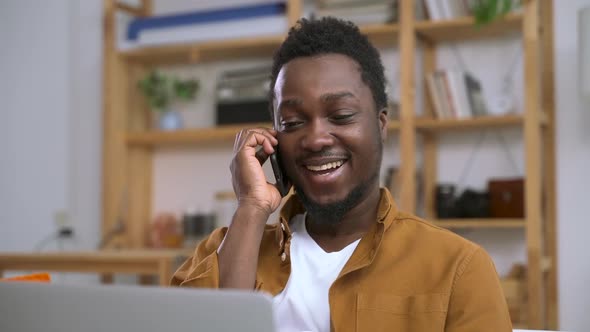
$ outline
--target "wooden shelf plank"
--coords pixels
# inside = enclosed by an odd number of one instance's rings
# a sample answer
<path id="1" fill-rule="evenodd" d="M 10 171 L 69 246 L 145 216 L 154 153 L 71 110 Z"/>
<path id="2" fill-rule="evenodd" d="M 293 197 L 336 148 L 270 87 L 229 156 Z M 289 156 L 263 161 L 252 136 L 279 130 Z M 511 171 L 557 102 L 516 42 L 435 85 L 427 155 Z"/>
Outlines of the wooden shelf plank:
<path id="1" fill-rule="evenodd" d="M 457 130 L 464 130 L 488 128 L 499 127 L 506 127 L 522 125 L 523 123 L 523 117 L 520 115 L 505 115 L 501 116 L 486 116 L 464 119 L 442 119 L 418 118 L 416 122 L 416 127 L 421 130 L 434 131 Z"/>
<path id="2" fill-rule="evenodd" d="M 142 17 L 147 15 L 147 13 L 145 9 L 141 6 L 136 7 L 124 3 L 116 2 L 116 5 L 115 5 L 118 10 L 120 10 L 125 13 L 135 16 Z"/>
<path id="3" fill-rule="evenodd" d="M 504 34 L 516 32 L 521 30 L 523 18 L 522 14 L 509 14 L 503 18 L 489 24 L 482 26 L 476 26 L 473 17 L 464 17 L 451 20 L 425 21 L 420 21 L 416 23 L 416 32 L 419 37 L 435 42 L 454 41 L 485 38 L 504 35 Z"/>
<path id="4" fill-rule="evenodd" d="M 263 57 L 270 57 L 282 42 L 285 37 L 284 35 L 273 36 L 257 37 L 210 41 L 194 43 L 144 47 L 123 51 L 119 54 L 130 61 L 153 65 L 160 64 L 183 64 L 248 58 Z M 397 42 L 397 33 L 398 29 L 397 25 L 389 24 L 376 24 L 362 27 L 361 31 L 366 34 L 373 43 L 379 47 L 394 46 Z"/>
<path id="5" fill-rule="evenodd" d="M 133 146 L 153 146 L 176 145 L 200 145 L 210 143 L 222 143 L 233 142 L 236 134 L 243 128 L 260 127 L 271 127 L 271 123 L 252 123 L 254 124 L 234 125 L 228 125 L 210 128 L 188 129 L 173 131 L 156 131 L 146 132 L 128 133 L 126 139 L 128 145 Z M 388 131 L 398 130 L 400 125 L 398 121 L 390 121 L 388 125 Z"/>
<path id="6" fill-rule="evenodd" d="M 360 28 L 361 32 L 366 35 L 369 39 L 376 47 L 381 48 L 391 47 L 392 46 L 397 45 L 399 36 L 399 28 L 397 24 L 375 24 L 371 25 L 367 25 Z"/>
<path id="7" fill-rule="evenodd" d="M 458 229 L 474 229 L 495 228 L 499 229 L 508 228 L 525 228 L 526 224 L 525 219 L 440 219 L 432 221 L 433 224 L 443 228 Z"/>
<path id="8" fill-rule="evenodd" d="M 172 64 L 183 64 L 204 62 L 220 60 L 230 60 L 234 59 L 270 56 L 283 40 L 284 36 L 269 36 L 265 37 L 243 38 L 238 39 L 220 40 L 197 43 L 156 46 L 145 47 L 119 52 L 123 57 L 130 61 L 153 65 Z"/>
<path id="9" fill-rule="evenodd" d="M 172 131 L 157 131 L 130 133 L 127 136 L 127 143 L 130 145 L 148 145 L 152 146 L 167 145 L 195 145 L 218 142 L 228 142 L 232 141 L 240 130 L 247 127 L 270 127 L 270 123 L 254 123 L 245 125 L 227 125 L 209 128 L 187 129 Z"/>

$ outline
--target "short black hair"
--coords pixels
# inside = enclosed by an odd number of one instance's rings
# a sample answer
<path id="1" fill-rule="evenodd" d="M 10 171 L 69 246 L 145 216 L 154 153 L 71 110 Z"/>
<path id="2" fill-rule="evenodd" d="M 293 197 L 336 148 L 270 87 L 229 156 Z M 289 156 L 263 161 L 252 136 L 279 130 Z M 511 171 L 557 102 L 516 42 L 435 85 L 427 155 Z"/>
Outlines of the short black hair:
<path id="1" fill-rule="evenodd" d="M 327 54 L 341 54 L 349 57 L 359 64 L 362 80 L 367 84 L 371 91 L 377 111 L 387 107 L 387 95 L 385 89 L 385 78 L 384 69 L 379 52 L 360 31 L 354 23 L 331 17 L 324 17 L 320 19 L 300 19 L 290 30 L 287 37 L 275 53 L 271 73 L 270 100 L 270 108 L 271 114 L 274 118 L 273 106 L 274 102 L 274 90 L 278 74 L 284 65 L 295 58 L 316 56 Z"/>

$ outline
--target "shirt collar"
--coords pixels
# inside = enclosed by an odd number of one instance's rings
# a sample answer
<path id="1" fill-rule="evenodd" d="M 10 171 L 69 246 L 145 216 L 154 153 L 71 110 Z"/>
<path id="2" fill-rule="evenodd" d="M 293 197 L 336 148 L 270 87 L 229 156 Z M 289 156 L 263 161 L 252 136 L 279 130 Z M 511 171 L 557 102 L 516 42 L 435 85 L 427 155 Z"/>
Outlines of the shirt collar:
<path id="1" fill-rule="evenodd" d="M 285 243 L 285 238 L 290 238 L 291 234 L 289 223 L 295 215 L 304 213 L 305 209 L 299 198 L 296 194 L 292 194 L 287 199 L 280 212 L 280 227 L 277 228 L 277 239 L 279 242 L 280 252 L 283 253 L 283 246 Z M 383 224 L 383 230 L 386 231 L 392 224 L 398 212 L 398 209 L 392 196 L 387 188 L 380 188 L 380 194 L 381 194 L 378 211 L 377 222 Z"/>

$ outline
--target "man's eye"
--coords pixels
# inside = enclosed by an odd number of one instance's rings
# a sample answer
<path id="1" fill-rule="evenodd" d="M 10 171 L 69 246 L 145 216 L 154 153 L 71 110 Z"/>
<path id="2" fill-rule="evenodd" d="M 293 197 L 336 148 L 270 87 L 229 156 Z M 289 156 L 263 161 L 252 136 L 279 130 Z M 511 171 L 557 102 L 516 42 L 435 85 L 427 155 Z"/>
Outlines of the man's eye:
<path id="1" fill-rule="evenodd" d="M 296 127 L 298 126 L 303 122 L 299 121 L 283 121 L 281 124 L 282 128 L 286 130 L 295 128 Z"/>
<path id="2" fill-rule="evenodd" d="M 335 114 L 332 116 L 331 117 L 333 121 L 341 123 L 344 123 L 349 121 L 353 119 L 354 113 L 344 113 L 340 114 Z"/>

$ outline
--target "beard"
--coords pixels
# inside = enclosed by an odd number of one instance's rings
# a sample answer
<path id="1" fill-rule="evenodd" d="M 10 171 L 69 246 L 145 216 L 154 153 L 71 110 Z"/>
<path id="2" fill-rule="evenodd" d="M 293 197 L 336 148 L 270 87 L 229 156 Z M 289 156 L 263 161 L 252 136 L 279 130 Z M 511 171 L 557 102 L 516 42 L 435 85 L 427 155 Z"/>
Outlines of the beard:
<path id="1" fill-rule="evenodd" d="M 378 140 L 379 151 L 380 151 L 377 163 L 374 171 L 367 180 L 361 182 L 349 192 L 347 196 L 340 201 L 326 204 L 321 204 L 309 198 L 301 188 L 295 185 L 295 191 L 300 199 L 308 214 L 312 216 L 315 222 L 325 226 L 334 226 L 340 223 L 344 216 L 353 208 L 358 205 L 371 189 L 375 183 L 379 178 L 383 147 L 383 142 Z"/>
<path id="2" fill-rule="evenodd" d="M 358 204 L 366 194 L 375 180 L 378 176 L 378 171 L 372 176 L 370 181 L 363 181 L 352 190 L 343 200 L 326 204 L 321 204 L 314 201 L 305 195 L 305 193 L 297 187 L 295 187 L 297 194 L 306 210 L 309 215 L 313 216 L 315 221 L 324 225 L 336 225 L 343 219 L 344 215 Z"/>

